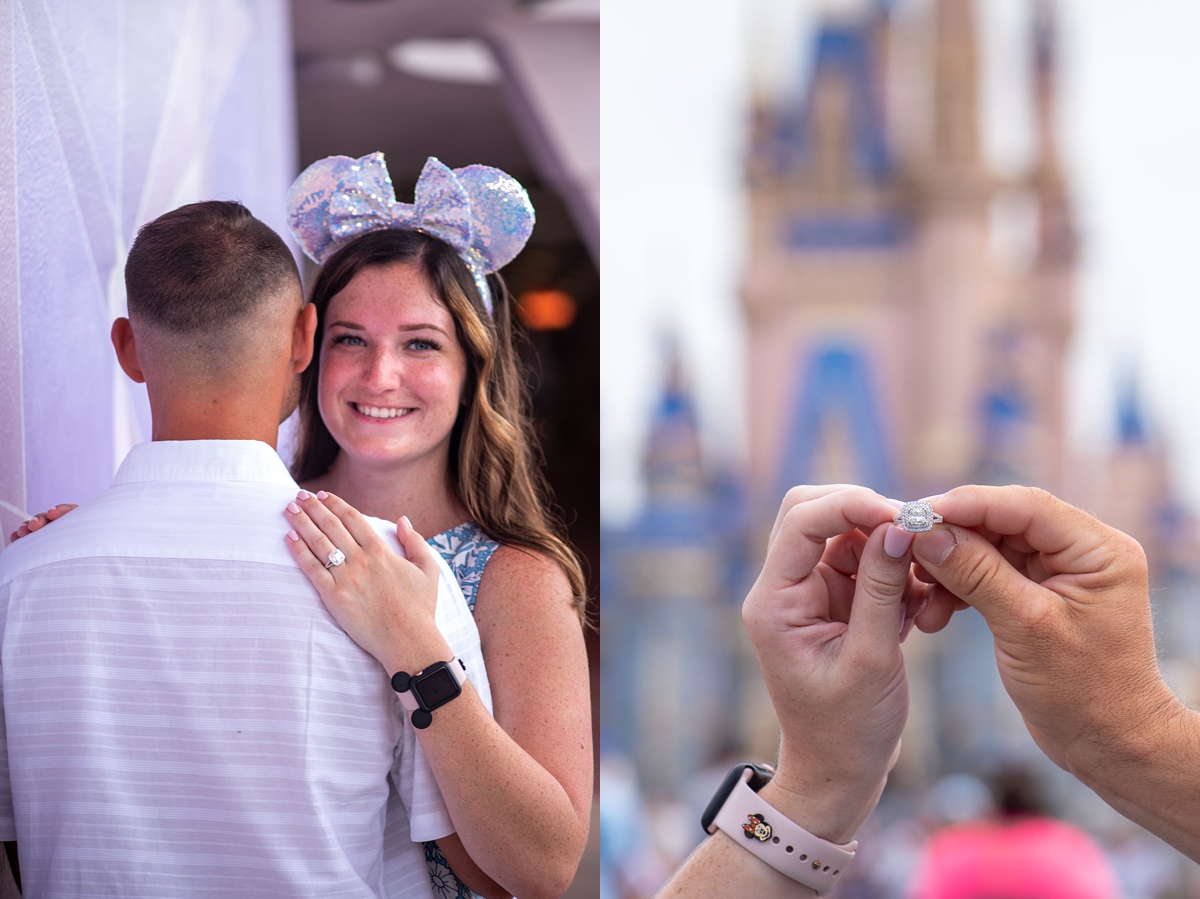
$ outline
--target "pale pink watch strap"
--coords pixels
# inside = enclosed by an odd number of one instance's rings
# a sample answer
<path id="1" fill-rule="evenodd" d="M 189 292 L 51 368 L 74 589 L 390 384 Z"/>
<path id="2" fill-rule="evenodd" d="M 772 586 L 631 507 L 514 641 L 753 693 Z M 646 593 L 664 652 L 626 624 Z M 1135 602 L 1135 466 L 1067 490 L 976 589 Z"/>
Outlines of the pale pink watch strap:
<path id="1" fill-rule="evenodd" d="M 747 785 L 753 771 L 748 766 L 713 821 L 714 829 L 719 829 L 749 851 L 783 874 L 823 895 L 835 886 L 855 855 L 857 840 L 840 846 L 815 836 L 792 821 L 766 802 Z"/>

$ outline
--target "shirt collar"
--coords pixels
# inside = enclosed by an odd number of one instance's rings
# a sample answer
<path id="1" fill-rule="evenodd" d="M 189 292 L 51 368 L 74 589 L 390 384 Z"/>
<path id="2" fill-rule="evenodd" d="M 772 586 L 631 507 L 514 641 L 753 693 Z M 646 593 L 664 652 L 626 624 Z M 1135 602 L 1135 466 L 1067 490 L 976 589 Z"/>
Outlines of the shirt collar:
<path id="1" fill-rule="evenodd" d="M 296 489 L 296 483 L 275 450 L 265 443 L 254 440 L 186 440 L 182 441 L 155 441 L 134 445 L 114 476 L 114 484 L 162 480 L 269 482 Z"/>

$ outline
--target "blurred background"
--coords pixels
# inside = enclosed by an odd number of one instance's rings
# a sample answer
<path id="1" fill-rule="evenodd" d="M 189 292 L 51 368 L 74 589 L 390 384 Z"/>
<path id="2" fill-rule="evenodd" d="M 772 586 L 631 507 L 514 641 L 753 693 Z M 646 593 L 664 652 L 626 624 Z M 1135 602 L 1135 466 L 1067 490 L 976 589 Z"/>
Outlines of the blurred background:
<path id="1" fill-rule="evenodd" d="M 131 383 L 117 368 L 108 337 L 111 321 L 124 313 L 123 262 L 139 226 L 184 203 L 211 198 L 237 199 L 286 237 L 283 198 L 295 175 L 317 158 L 384 151 L 399 200 L 408 201 L 425 158 L 435 155 L 450 167 L 480 163 L 503 168 L 529 189 L 538 220 L 527 249 L 503 273 L 522 310 L 547 472 L 597 593 L 598 552 L 599 126 L 599 0 L 106 0 L 11 0 L 0 5 L 0 283 L 0 472 L 0 531 L 4 538 L 30 514 L 63 501 L 84 502 L 105 489 L 130 446 L 150 436 L 145 387 Z M 596 828 L 571 896 L 596 896 L 598 837 Z M 598 639 L 593 632 L 589 646 L 597 683 Z"/>
<path id="2" fill-rule="evenodd" d="M 1197 329 L 1200 122 L 1187 98 L 1200 77 L 1200 7 L 1183 0 L 1138 5 L 1080 0 L 755 0 L 707 5 L 686 15 L 662 0 L 605 6 L 603 129 L 606 300 L 602 324 L 602 759 L 604 899 L 650 897 L 702 836 L 698 816 L 732 761 L 774 759 L 777 726 L 740 620 L 740 603 L 760 564 L 769 527 L 789 485 L 850 481 L 908 500 L 969 482 L 1041 485 L 1138 538 L 1149 556 L 1162 668 L 1185 702 L 1200 699 L 1200 417 L 1192 413 L 1200 377 Z M 1074 826 L 1045 837 L 1075 869 L 1108 872 L 1085 892 L 1042 870 L 1059 889 L 1022 896 L 1200 897 L 1198 867 L 1120 817 L 1038 752 L 999 683 L 988 630 L 969 610 L 933 638 L 914 632 L 904 646 L 913 702 L 902 755 L 840 896 L 975 895 L 964 882 L 956 893 L 931 893 L 944 853 L 981 851 L 950 839 L 922 857 L 931 835 L 971 821 L 984 846 L 1021 843 L 1010 822 L 1055 818 Z"/>

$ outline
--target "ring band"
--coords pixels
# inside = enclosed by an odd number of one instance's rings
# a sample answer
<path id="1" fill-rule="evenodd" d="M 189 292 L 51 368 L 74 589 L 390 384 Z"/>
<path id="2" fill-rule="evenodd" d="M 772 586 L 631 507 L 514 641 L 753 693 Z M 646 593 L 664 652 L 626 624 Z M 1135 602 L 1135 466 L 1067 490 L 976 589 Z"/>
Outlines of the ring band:
<path id="1" fill-rule="evenodd" d="M 330 553 L 325 568 L 329 569 L 342 564 L 345 560 L 345 556 L 343 552 L 335 548 Z"/>
<path id="2" fill-rule="evenodd" d="M 893 523 L 904 530 L 911 533 L 925 532 L 931 530 L 934 524 L 942 523 L 944 517 L 934 511 L 930 502 L 923 501 L 906 502 L 897 516 L 893 519 Z"/>

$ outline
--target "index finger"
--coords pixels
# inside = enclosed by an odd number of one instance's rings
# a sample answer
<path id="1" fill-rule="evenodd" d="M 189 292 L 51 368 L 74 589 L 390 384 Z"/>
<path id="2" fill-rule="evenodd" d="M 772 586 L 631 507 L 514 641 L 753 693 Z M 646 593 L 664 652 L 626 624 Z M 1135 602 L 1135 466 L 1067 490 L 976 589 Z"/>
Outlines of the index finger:
<path id="1" fill-rule="evenodd" d="M 763 568 L 763 575 L 776 586 L 798 583 L 810 574 L 821 559 L 829 538 L 860 528 L 869 531 L 894 519 L 897 510 L 885 498 L 867 488 L 852 487 L 839 489 L 791 505 L 785 512 L 782 508 Z"/>
<path id="2" fill-rule="evenodd" d="M 965 527 L 984 530 L 1012 540 L 1005 542 L 1024 551 L 1037 552 L 1054 558 L 1056 567 L 1064 571 L 1095 570 L 1099 561 L 1096 554 L 1109 555 L 1114 537 L 1124 535 L 1083 511 L 1039 488 L 1020 486 L 997 487 L 972 485 L 956 488 L 932 500 L 946 521 Z"/>
<path id="3" fill-rule="evenodd" d="M 340 497 L 325 491 L 321 491 L 315 495 L 318 502 L 313 505 L 321 505 L 339 520 L 349 534 L 359 546 L 364 546 L 374 540 L 382 540 L 379 534 L 362 513 Z"/>

